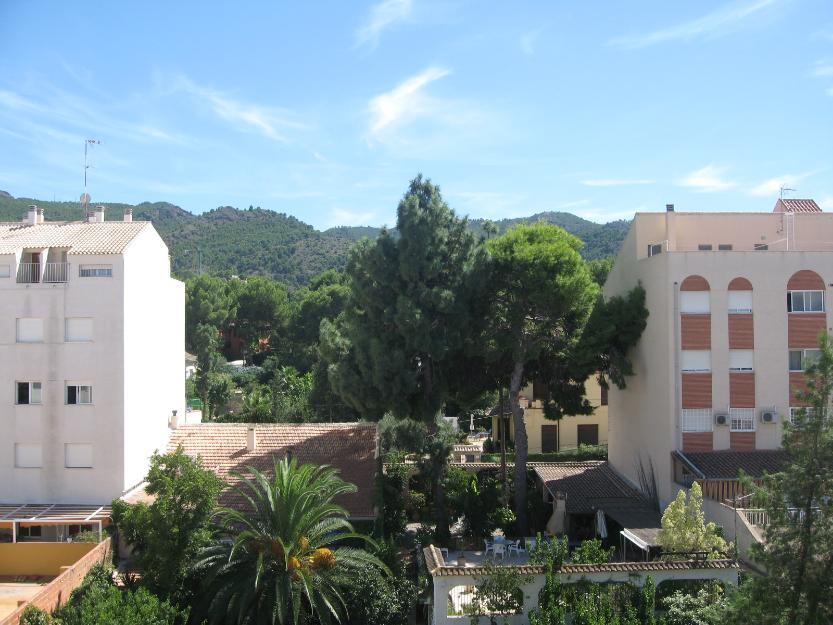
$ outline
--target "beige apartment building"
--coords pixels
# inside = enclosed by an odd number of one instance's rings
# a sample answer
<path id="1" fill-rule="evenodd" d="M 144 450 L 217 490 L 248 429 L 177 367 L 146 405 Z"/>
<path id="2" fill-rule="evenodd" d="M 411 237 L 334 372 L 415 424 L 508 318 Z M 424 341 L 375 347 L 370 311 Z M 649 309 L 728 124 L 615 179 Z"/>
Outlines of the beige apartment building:
<path id="1" fill-rule="evenodd" d="M 600 387 L 596 376 L 592 376 L 585 382 L 585 396 L 594 408 L 593 414 L 588 415 L 566 416 L 556 422 L 544 416 L 543 405 L 534 384 L 528 385 L 521 393 L 521 404 L 524 408 L 524 420 L 527 432 L 529 454 L 546 453 L 572 449 L 576 449 L 579 445 L 605 445 L 608 440 L 608 391 Z M 492 432 L 495 441 L 499 441 L 500 431 L 496 408 L 492 415 Z M 507 413 L 507 424 L 508 440 L 514 441 L 514 422 Z"/>
<path id="2" fill-rule="evenodd" d="M 681 213 L 668 206 L 665 213 L 637 213 L 604 288 L 605 297 L 621 294 L 641 283 L 646 290 L 647 328 L 632 354 L 635 371 L 625 390 L 610 390 L 609 459 L 617 470 L 637 485 L 653 470 L 661 505 L 666 505 L 679 489 L 694 480 L 735 480 L 738 468 L 749 468 L 752 474 L 777 465 L 783 424 L 802 403 L 795 393 L 804 386 L 803 369 L 817 351 L 819 333 L 829 329 L 827 286 L 833 284 L 833 214 L 824 214 L 813 200 L 779 200 L 771 213 Z"/>

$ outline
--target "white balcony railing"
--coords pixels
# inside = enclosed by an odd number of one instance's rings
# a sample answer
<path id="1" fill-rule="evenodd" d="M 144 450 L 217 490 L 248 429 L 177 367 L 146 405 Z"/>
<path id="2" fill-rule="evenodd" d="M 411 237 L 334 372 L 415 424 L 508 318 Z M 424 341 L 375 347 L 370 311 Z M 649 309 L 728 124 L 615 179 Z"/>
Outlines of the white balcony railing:
<path id="1" fill-rule="evenodd" d="M 17 276 L 17 283 L 33 284 L 41 282 L 46 283 L 64 283 L 68 281 L 69 267 L 69 263 L 51 263 L 47 262 L 42 267 L 41 263 L 20 263 Z"/>

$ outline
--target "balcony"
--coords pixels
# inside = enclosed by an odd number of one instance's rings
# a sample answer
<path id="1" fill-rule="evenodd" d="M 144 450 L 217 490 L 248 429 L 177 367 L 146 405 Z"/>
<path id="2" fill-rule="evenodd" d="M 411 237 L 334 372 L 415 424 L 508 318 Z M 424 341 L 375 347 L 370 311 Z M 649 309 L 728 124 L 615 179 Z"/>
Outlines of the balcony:
<path id="1" fill-rule="evenodd" d="M 17 278 L 17 283 L 31 284 L 38 283 L 65 283 L 68 281 L 69 269 L 69 263 L 64 262 L 56 263 L 50 263 L 48 262 L 43 265 L 43 271 L 41 271 L 41 263 L 20 263 Z"/>

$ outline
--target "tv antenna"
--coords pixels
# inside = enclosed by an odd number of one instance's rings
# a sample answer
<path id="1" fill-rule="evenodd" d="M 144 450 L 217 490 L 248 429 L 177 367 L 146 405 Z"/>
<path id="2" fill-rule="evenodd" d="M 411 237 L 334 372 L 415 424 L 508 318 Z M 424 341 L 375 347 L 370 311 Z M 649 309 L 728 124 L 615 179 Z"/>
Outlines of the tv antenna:
<path id="1" fill-rule="evenodd" d="M 780 188 L 780 199 L 783 200 L 784 198 L 784 193 L 787 192 L 792 192 L 796 191 L 796 189 L 788 187 L 785 185 L 781 185 Z"/>
<path id="2" fill-rule="evenodd" d="M 88 163 L 88 145 L 99 145 L 102 143 L 100 140 L 92 139 L 86 139 L 84 143 L 84 194 L 87 195 L 87 171 L 90 166 Z"/>

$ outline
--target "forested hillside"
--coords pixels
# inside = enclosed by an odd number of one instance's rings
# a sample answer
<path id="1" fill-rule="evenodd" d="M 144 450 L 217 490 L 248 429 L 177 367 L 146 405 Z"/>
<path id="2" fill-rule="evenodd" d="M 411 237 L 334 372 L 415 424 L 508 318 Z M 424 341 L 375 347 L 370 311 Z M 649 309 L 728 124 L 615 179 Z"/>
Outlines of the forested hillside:
<path id="1" fill-rule="evenodd" d="M 197 270 L 201 261 L 203 271 L 224 275 L 264 275 L 280 280 L 291 286 L 304 285 L 313 276 L 327 269 L 344 269 L 350 248 L 361 238 L 377 236 L 381 229 L 373 227 L 336 227 L 322 232 L 291 216 L 260 208 L 239 209 L 225 206 L 196 215 L 167 202 L 145 202 L 134 206 L 134 220 L 150 220 L 170 248 L 174 272 L 183 277 Z M 525 218 L 495 221 L 500 233 L 516 223 L 543 221 L 561 226 L 585 241 L 584 255 L 588 260 L 615 255 L 628 227 L 628 221 L 618 221 L 600 225 L 569 213 L 543 212 Z M 45 201 L 28 198 L 15 198 L 0 190 L 0 221 L 20 221 L 30 203 L 44 207 L 46 220 L 80 220 L 84 216 L 78 203 Z M 119 220 L 128 204 L 109 202 L 105 218 Z M 473 231 L 482 232 L 484 220 L 477 219 L 470 221 Z"/>

